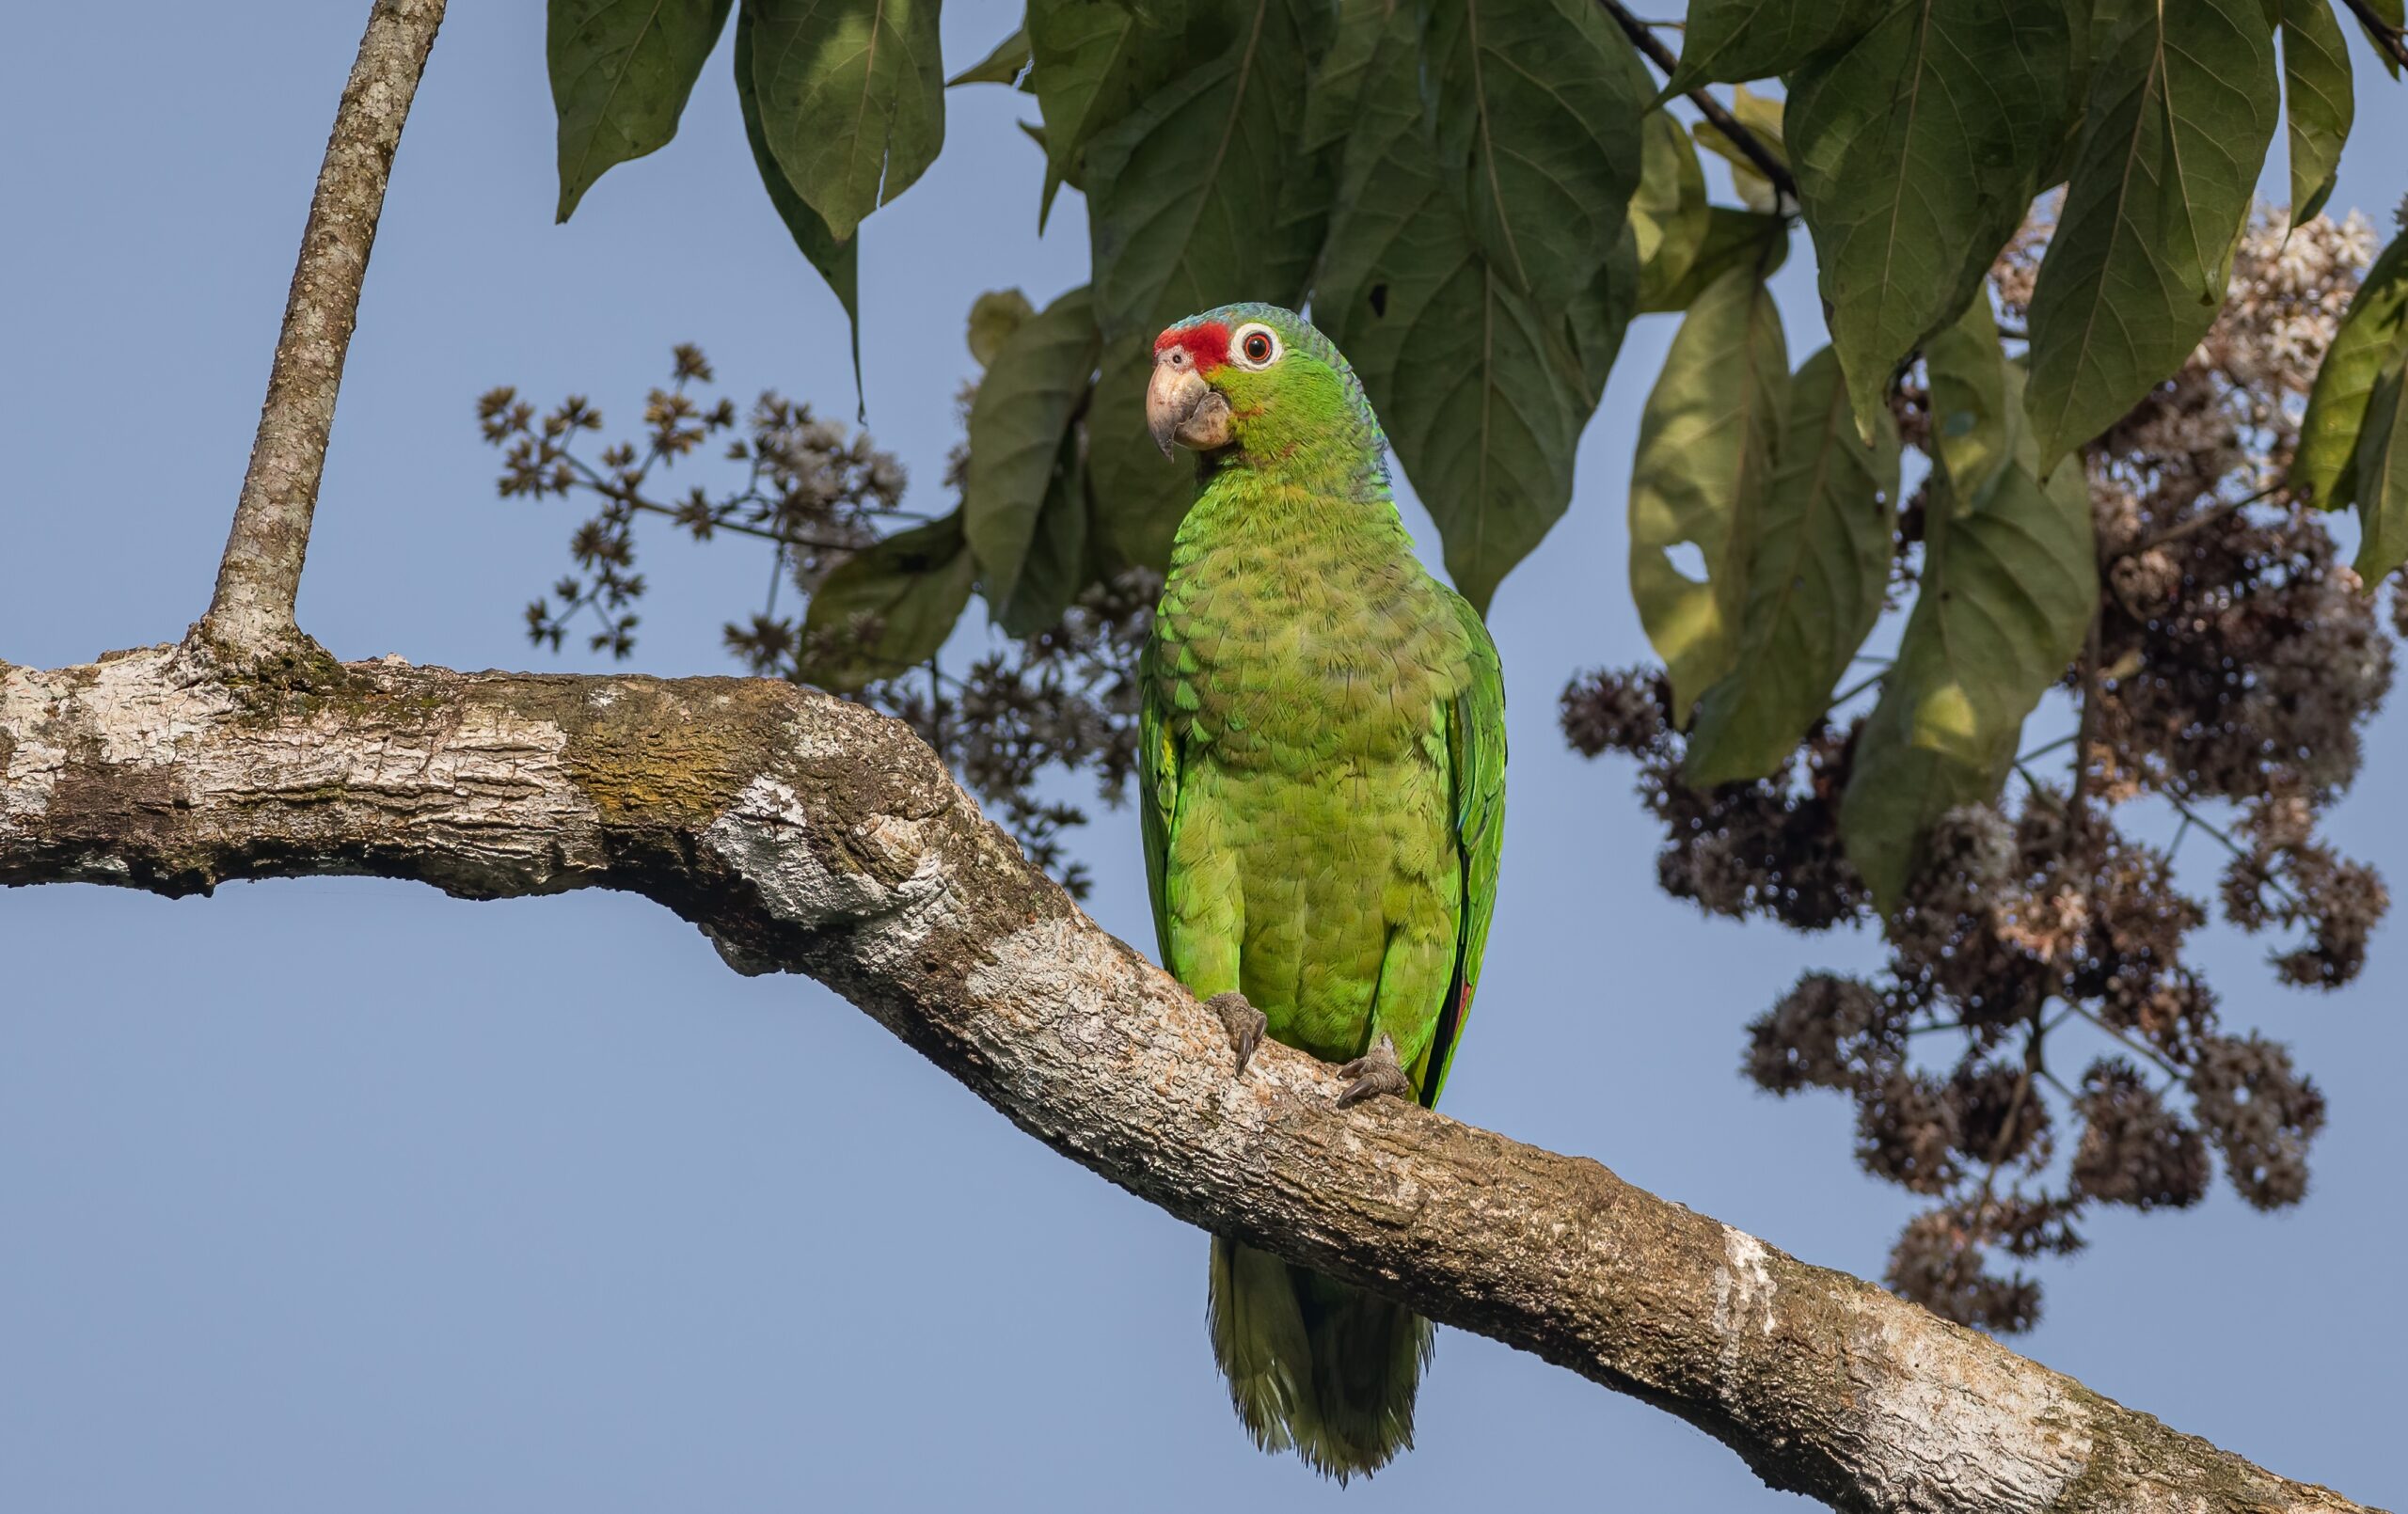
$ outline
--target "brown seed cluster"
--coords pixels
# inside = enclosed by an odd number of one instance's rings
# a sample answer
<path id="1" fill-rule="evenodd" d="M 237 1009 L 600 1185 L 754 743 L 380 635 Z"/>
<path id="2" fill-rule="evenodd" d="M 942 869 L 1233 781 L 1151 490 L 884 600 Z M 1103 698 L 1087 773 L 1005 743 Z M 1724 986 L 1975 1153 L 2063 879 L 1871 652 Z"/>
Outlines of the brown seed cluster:
<path id="1" fill-rule="evenodd" d="M 2080 1250 L 2089 1206 L 2179 1209 L 2205 1197 L 2216 1158 L 2236 1192 L 2261 1208 L 2299 1202 L 2324 1099 L 2276 1042 L 2226 1029 L 2218 996 L 2186 954 L 2210 909 L 2176 885 L 2175 858 L 2185 845 L 2226 851 L 2217 903 L 2229 928 L 2277 935 L 2273 975 L 2286 985 L 2332 988 L 2356 975 L 2388 896 L 2374 871 L 2334 851 L 2319 826 L 2362 764 L 2361 731 L 2389 687 L 2393 648 L 2321 517 L 2281 492 L 2308 385 L 2371 250 L 2364 223 L 2316 220 L 2293 232 L 2269 211 L 2243 236 L 2228 307 L 2183 370 L 2085 451 L 2102 574 L 2096 638 L 2061 683 L 2076 735 L 2030 753 L 1998 802 L 1954 810 L 1935 825 L 1909 895 L 1883 925 L 1889 958 L 1871 979 L 1811 973 L 1749 1027 L 1743 1073 L 1774 1094 L 1830 1089 L 1853 1099 L 1859 1165 L 1933 1202 L 1899 1236 L 1887 1271 L 1892 1287 L 1954 1318 L 2002 1332 L 2028 1328 L 2040 1315 L 2041 1287 L 2022 1264 Z M 1861 715 L 1835 710 L 1772 779 L 1695 792 L 1679 776 L 1685 744 L 1657 672 L 1583 674 L 1563 692 L 1561 726 L 1576 750 L 1635 756 L 1642 800 L 1666 828 L 1658 875 L 1666 891 L 1719 915 L 1766 917 L 1801 931 L 1873 918 L 1840 844 L 1836 813 Z M 2003 331 L 2021 330 L 2049 222 L 2036 218 L 1992 272 Z M 1921 559 L 1920 490 L 1901 506 L 1893 598 L 1909 594 Z M 1893 398 L 1909 446 L 1928 437 L 1928 394 L 1911 371 Z"/>

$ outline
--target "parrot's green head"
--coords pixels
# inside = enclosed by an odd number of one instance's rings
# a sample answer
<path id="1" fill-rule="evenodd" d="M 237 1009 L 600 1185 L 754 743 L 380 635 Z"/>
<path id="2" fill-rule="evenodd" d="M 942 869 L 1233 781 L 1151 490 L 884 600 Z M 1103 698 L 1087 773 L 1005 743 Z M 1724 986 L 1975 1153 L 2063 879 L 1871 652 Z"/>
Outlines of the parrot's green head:
<path id="1" fill-rule="evenodd" d="M 1148 418 L 1153 436 L 1167 456 L 1175 443 L 1213 458 L 1261 465 L 1324 461 L 1351 470 L 1368 465 L 1384 475 L 1384 439 L 1357 378 L 1338 349 L 1302 316 L 1275 306 L 1250 303 L 1224 307 L 1176 323 L 1159 336 L 1148 395 Z"/>

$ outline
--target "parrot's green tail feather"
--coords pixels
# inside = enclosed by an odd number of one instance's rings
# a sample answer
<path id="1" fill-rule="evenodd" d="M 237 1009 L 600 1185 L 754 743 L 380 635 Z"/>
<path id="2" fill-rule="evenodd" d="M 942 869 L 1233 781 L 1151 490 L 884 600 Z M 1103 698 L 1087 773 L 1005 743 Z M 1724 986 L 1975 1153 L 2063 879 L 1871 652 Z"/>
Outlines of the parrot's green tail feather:
<path id="1" fill-rule="evenodd" d="M 1370 1475 L 1412 1444 L 1413 1414 L 1419 1379 L 1434 1348 L 1434 1327 L 1403 1305 L 1246 1246 L 1215 1237 L 1211 1247 L 1210 1319 L 1214 1349 L 1239 1415 L 1259 1446 L 1267 1451 L 1294 1450 L 1310 1465 L 1342 1483 L 1354 1475 Z"/>

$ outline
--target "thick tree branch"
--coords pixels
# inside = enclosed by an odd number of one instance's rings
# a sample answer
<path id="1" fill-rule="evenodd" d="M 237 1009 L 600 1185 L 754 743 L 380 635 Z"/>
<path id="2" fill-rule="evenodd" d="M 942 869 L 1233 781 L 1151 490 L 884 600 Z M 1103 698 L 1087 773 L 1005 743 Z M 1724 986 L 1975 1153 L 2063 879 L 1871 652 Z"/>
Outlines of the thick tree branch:
<path id="1" fill-rule="evenodd" d="M 603 887 L 644 893 L 699 925 L 741 971 L 804 971 L 839 990 L 1027 1130 L 1067 1156 L 1186 1221 L 1393 1293 L 1438 1320 L 1494 1336 L 1680 1415 L 1732 1445 L 1768 1482 L 1852 1510 L 2350 1511 L 2340 1496 L 2273 1476 L 1852 1277 L 1802 1264 L 1737 1231 L 1628 1186 L 1597 1163 L 1542 1151 L 1392 1100 L 1339 1112 L 1330 1068 L 1273 1046 L 1236 1081 L 1220 1026 L 1164 974 L 1091 923 L 994 828 L 905 727 L 851 704 L 768 681 L 462 674 L 398 661 L 341 666 L 306 647 L 271 680 L 198 639 L 51 672 L 0 665 L 0 884 L 95 881 L 182 895 L 227 879 L 347 873 L 414 878 L 474 899 Z"/>
<path id="2" fill-rule="evenodd" d="M 445 7 L 445 0 L 376 0 L 338 110 L 306 224 L 259 427 L 210 607 L 202 623 L 212 640 L 252 655 L 278 653 L 298 639 L 293 612 L 341 374 L 396 146 Z"/>

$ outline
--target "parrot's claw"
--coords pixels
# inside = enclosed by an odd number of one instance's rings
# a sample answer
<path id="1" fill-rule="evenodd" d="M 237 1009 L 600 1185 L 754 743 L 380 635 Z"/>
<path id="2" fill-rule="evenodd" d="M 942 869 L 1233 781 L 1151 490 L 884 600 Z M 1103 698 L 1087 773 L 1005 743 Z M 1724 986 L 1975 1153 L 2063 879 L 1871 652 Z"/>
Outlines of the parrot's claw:
<path id="1" fill-rule="evenodd" d="M 1339 1075 L 1353 1080 L 1336 1099 L 1338 1108 L 1345 1108 L 1382 1094 L 1411 1098 L 1414 1093 L 1411 1081 L 1400 1065 L 1392 1038 L 1384 1032 L 1369 1052 L 1339 1067 Z"/>
<path id="2" fill-rule="evenodd" d="M 1267 1029 L 1267 1017 L 1238 991 L 1228 991 L 1213 995 L 1204 1005 L 1218 1017 L 1233 1046 L 1236 1059 L 1233 1078 L 1242 1077 Z"/>

